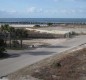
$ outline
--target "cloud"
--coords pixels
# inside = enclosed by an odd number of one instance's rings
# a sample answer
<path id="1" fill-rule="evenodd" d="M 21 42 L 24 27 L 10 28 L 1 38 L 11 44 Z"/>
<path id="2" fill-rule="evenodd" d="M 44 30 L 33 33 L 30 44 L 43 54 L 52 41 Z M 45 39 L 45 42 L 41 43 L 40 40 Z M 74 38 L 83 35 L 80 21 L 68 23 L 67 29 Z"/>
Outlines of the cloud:
<path id="1" fill-rule="evenodd" d="M 84 14 L 84 17 L 86 13 L 85 8 L 77 8 L 79 9 L 72 8 L 68 9 L 64 8 L 58 9 L 44 9 L 36 7 L 29 7 L 29 8 L 25 10 L 25 13 L 23 10 L 23 12 L 12 10 L 3 10 L 5 9 L 0 10 L 0 18 L 6 17 L 10 17 L 8 18 L 13 17 L 44 17 L 42 16 L 47 17 L 60 17 L 58 16 L 62 17 L 66 17 L 71 16 L 69 17 L 75 16 L 75 17 L 80 15 L 83 16 Z"/>
<path id="2" fill-rule="evenodd" d="M 73 8 L 69 9 L 61 9 L 49 10 L 44 10 L 43 12 L 47 14 L 50 13 L 54 15 L 56 14 L 67 15 L 71 15 L 80 14 L 84 15 L 82 14 L 86 14 L 86 13 L 85 9 L 80 8 L 76 9 L 71 9 Z"/>
<path id="3" fill-rule="evenodd" d="M 31 13 L 35 12 L 36 8 L 37 7 L 32 7 L 28 8 L 27 12 L 30 13 Z"/>
<path id="4" fill-rule="evenodd" d="M 86 13 L 86 11 L 83 9 L 63 9 L 58 11 L 60 12 L 58 13 L 67 14 L 72 14 L 70 15 L 77 14 L 81 14 Z"/>
<path id="5" fill-rule="evenodd" d="M 9 10 L 1 9 L 0 12 L 2 13 L 13 14 L 17 12 L 16 10 Z"/>
<path id="6" fill-rule="evenodd" d="M 28 13 L 37 13 L 42 12 L 42 8 L 33 7 L 29 7 L 27 10 Z"/>

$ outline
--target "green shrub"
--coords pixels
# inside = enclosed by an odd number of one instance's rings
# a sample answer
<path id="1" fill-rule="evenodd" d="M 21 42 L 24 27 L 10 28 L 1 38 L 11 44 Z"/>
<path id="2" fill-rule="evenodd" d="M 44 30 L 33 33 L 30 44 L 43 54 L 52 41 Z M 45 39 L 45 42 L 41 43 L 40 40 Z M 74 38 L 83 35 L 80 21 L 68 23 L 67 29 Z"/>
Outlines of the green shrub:
<path id="1" fill-rule="evenodd" d="M 36 25 L 33 27 L 39 28 L 40 26 L 41 25 Z"/>
<path id="2" fill-rule="evenodd" d="M 14 40 L 12 42 L 13 47 L 15 47 L 19 46 L 19 42 Z"/>
<path id="3" fill-rule="evenodd" d="M 47 23 L 48 26 L 52 26 L 54 24 L 52 23 Z"/>
<path id="4" fill-rule="evenodd" d="M 3 53 L 4 53 L 5 49 L 6 51 L 5 46 L 6 46 L 4 40 L 2 39 L 0 39 L 0 54 Z"/>
<path id="5" fill-rule="evenodd" d="M 51 66 L 55 68 L 60 67 L 62 66 L 60 62 L 53 62 L 53 64 Z"/>

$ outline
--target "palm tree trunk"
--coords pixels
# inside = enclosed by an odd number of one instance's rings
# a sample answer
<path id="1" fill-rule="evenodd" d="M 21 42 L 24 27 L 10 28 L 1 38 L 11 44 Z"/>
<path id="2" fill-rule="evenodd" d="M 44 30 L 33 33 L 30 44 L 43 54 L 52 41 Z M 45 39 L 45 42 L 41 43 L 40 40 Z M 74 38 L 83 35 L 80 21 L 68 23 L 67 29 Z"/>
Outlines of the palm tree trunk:
<path id="1" fill-rule="evenodd" d="M 9 39 L 10 49 L 11 47 L 11 32 L 9 35 Z"/>
<path id="2" fill-rule="evenodd" d="M 7 42 L 6 32 L 4 35 L 5 38 L 4 41 L 6 45 L 4 46 L 8 47 L 7 46 L 6 40 Z"/>
<path id="3" fill-rule="evenodd" d="M 21 38 L 20 42 L 21 44 L 21 49 L 22 47 L 22 42 L 23 42 Z"/>

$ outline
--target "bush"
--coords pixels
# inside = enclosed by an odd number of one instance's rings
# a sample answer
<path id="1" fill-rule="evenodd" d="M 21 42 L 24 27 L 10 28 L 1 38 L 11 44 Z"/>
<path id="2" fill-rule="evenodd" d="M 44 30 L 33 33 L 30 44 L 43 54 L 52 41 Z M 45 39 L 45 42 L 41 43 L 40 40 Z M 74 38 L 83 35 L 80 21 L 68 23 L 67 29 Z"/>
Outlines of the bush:
<path id="1" fill-rule="evenodd" d="M 39 28 L 40 26 L 41 25 L 36 25 L 33 27 Z"/>
<path id="2" fill-rule="evenodd" d="M 14 40 L 12 42 L 13 47 L 17 47 L 19 44 L 19 42 Z"/>
<path id="3" fill-rule="evenodd" d="M 55 68 L 60 67 L 62 66 L 60 62 L 53 62 L 53 64 L 51 66 Z"/>
<path id="4" fill-rule="evenodd" d="M 52 26 L 54 24 L 52 23 L 47 23 L 48 26 Z"/>
<path id="5" fill-rule="evenodd" d="M 0 47 L 0 53 L 4 53 L 5 49 L 4 47 Z"/>
<path id="6" fill-rule="evenodd" d="M 6 49 L 5 48 L 6 44 L 5 46 L 5 43 L 3 39 L 0 39 L 0 55 L 5 52 Z"/>

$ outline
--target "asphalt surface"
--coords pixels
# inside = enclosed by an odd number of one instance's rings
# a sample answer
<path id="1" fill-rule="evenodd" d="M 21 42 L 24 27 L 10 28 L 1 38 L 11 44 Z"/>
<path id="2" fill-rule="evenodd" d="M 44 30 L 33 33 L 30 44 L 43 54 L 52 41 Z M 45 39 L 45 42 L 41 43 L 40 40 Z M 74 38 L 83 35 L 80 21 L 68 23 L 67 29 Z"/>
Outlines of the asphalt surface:
<path id="1" fill-rule="evenodd" d="M 39 47 L 33 50 L 24 50 L 20 51 L 22 50 L 18 51 L 12 51 L 14 50 L 8 51 L 8 53 L 12 55 L 12 56 L 6 59 L 0 60 L 0 77 L 3 76 L 5 76 L 20 69 L 32 64 L 37 62 L 41 60 L 56 54 L 60 54 L 59 53 L 64 51 L 78 46 L 79 45 L 86 43 L 86 35 L 82 35 L 84 36 L 78 36 L 74 38 L 70 39 L 69 39 L 65 42 L 60 44 L 56 44 L 54 43 L 53 45 L 45 47 Z"/>

